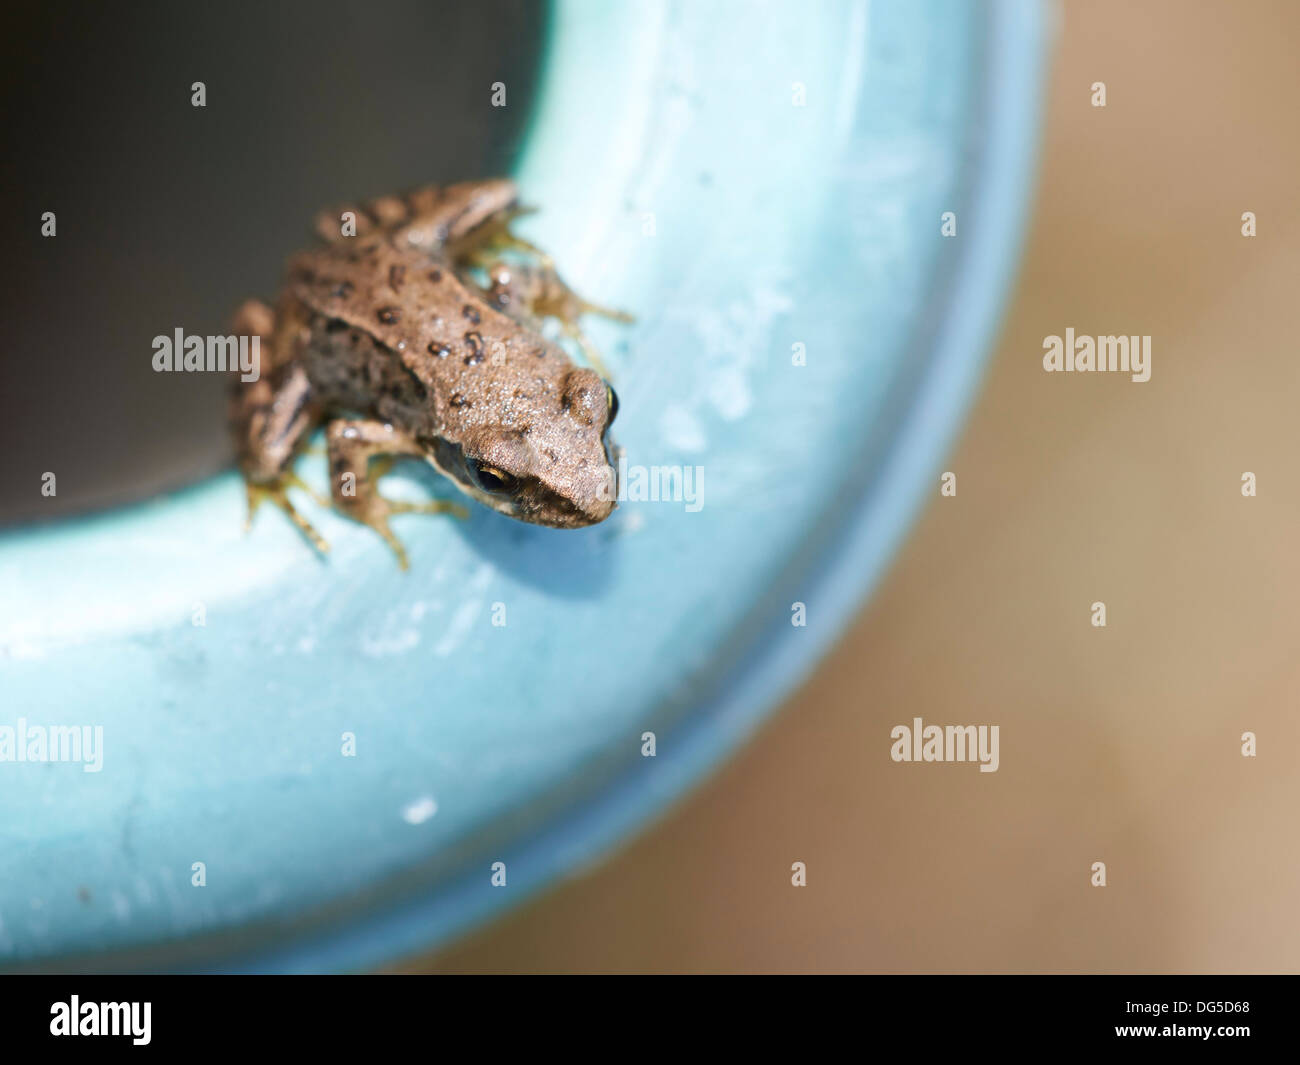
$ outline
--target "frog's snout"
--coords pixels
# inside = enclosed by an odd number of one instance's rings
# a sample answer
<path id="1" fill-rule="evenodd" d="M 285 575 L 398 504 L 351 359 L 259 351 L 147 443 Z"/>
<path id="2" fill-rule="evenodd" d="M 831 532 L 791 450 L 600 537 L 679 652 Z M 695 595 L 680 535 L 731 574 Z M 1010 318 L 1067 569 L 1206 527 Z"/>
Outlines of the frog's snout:
<path id="1" fill-rule="evenodd" d="M 592 485 L 590 481 L 585 491 L 571 495 L 568 508 L 557 508 L 552 516 L 555 527 L 568 528 L 582 528 L 597 524 L 607 519 L 616 507 L 619 485 L 617 467 L 611 463 L 605 467 L 603 479 Z"/>

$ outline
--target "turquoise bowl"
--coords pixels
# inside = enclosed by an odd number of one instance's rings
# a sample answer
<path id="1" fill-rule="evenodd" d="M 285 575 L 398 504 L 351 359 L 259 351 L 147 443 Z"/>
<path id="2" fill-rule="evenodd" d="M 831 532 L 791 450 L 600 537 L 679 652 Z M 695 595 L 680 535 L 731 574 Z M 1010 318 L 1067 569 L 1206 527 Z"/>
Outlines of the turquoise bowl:
<path id="1" fill-rule="evenodd" d="M 521 227 L 588 297 L 636 312 L 635 326 L 594 325 L 623 401 L 617 428 L 632 481 L 663 471 L 691 472 L 690 492 L 627 500 L 606 524 L 576 533 L 521 526 L 477 506 L 467 523 L 410 516 L 395 521 L 413 562 L 405 574 L 372 532 L 306 504 L 334 551 L 324 562 L 271 510 L 244 535 L 242 488 L 233 472 L 141 506 L 0 537 L 0 724 L 102 726 L 100 771 L 66 763 L 0 762 L 0 963 L 10 968 L 312 971 L 363 968 L 443 941 L 591 863 L 702 779 L 804 677 L 862 603 L 924 500 L 937 497 L 942 459 L 975 390 L 1015 265 L 1031 186 L 1049 23 L 1038 3 L 917 0 L 804 4 L 612 4 L 563 0 L 552 12 L 539 101 L 515 177 L 541 210 Z M 416 467 L 385 481 L 391 494 L 448 492 Z M 302 476 L 323 486 L 323 459 L 306 456 Z M 956 235 L 942 235 L 944 212 L 955 213 Z"/>

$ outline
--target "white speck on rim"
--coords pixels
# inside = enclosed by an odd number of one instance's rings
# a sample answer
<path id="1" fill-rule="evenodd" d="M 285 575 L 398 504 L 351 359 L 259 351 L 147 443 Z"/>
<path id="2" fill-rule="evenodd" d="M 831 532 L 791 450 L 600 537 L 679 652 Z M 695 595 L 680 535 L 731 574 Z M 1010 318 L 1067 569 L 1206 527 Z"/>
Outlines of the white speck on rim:
<path id="1" fill-rule="evenodd" d="M 424 796 L 407 805 L 402 811 L 402 817 L 408 824 L 415 825 L 421 824 L 427 821 L 435 815 L 438 809 L 436 801 L 430 796 Z"/>

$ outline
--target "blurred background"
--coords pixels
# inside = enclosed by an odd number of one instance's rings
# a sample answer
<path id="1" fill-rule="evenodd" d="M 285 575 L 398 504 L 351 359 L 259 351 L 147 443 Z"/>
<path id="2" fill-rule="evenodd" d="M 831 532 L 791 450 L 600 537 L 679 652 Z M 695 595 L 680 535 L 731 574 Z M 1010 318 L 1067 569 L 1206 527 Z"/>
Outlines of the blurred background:
<path id="1" fill-rule="evenodd" d="M 1299 209 L 1297 205 L 1300 6 L 1289 2 L 1066 2 L 1044 136 L 1038 200 L 1017 291 L 981 398 L 947 467 L 958 475 L 958 496 L 934 499 L 874 600 L 817 674 L 726 769 L 618 855 L 512 915 L 442 951 L 394 966 L 397 971 L 499 971 L 1274 972 L 1300 969 L 1300 851 L 1293 829 L 1300 792 L 1300 560 L 1296 548 L 1300 519 Z M 1154 372 L 1145 385 L 1114 375 L 1047 375 L 1041 369 L 1042 339 L 1072 326 L 1081 334 L 1151 334 Z M 929 722 L 999 724 L 1002 767 L 984 775 L 970 765 L 891 763 L 889 730 L 919 715 Z M 791 862 L 807 863 L 808 887 L 790 887 Z M 1090 625 L 1092 601 L 1107 603 L 1107 628 Z M 1108 886 L 1090 886 L 1092 862 L 1107 863 Z M 1258 735 L 1258 757 L 1242 758 L 1240 735 Z M 1242 498 L 1242 472 L 1257 474 L 1258 497 Z M 1242 237 L 1242 212 L 1256 213 L 1258 236 Z M 1107 107 L 1090 105 L 1095 81 L 1106 82 Z"/>

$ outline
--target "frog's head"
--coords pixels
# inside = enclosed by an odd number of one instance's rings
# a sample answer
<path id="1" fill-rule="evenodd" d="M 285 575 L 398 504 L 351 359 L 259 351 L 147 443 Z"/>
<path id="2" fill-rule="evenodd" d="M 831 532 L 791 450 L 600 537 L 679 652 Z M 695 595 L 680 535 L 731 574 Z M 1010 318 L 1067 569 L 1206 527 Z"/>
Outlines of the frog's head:
<path id="1" fill-rule="evenodd" d="M 612 387 L 590 369 L 572 369 L 561 382 L 558 410 L 536 405 L 525 429 L 488 425 L 465 429 L 456 445 L 439 440 L 430 456 L 439 469 L 456 481 L 463 491 L 490 507 L 517 520 L 558 528 L 580 528 L 601 522 L 613 511 L 618 490 L 614 446 L 608 431 L 618 410 L 618 399 Z"/>

